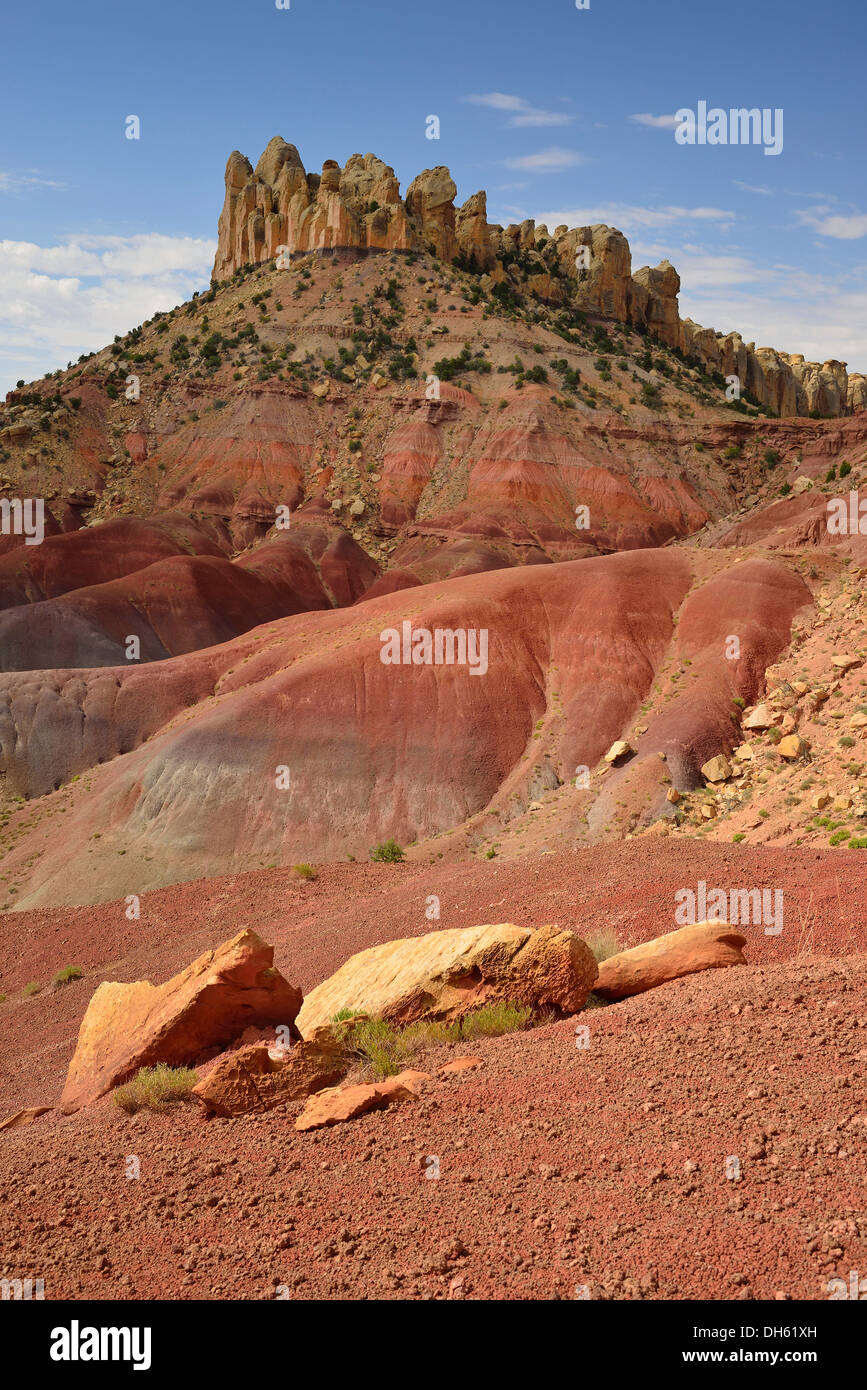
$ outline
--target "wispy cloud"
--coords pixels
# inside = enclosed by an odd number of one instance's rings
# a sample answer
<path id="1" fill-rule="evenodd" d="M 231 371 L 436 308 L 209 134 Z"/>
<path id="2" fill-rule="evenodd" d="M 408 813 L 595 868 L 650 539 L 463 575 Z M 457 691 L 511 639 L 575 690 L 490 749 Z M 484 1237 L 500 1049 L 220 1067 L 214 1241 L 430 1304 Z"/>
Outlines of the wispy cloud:
<path id="1" fill-rule="evenodd" d="M 129 236 L 76 236 L 47 247 L 28 242 L 0 241 L 0 394 L 9 389 L 18 378 L 34 379 L 110 342 L 159 310 L 170 310 L 207 284 L 215 248 L 212 240 L 144 234 Z"/>
<path id="2" fill-rule="evenodd" d="M 545 173 L 560 172 L 573 166 L 587 162 L 587 157 L 575 151 L 560 147 L 550 147 L 533 154 L 509 158 L 502 162 L 510 168 L 526 172 Z"/>
<path id="3" fill-rule="evenodd" d="M 41 188 L 47 189 L 62 190 L 67 187 L 64 183 L 42 177 L 37 170 L 19 172 L 7 171 L 0 171 L 0 193 L 17 194 L 29 192 Z"/>
<path id="4" fill-rule="evenodd" d="M 733 180 L 733 185 L 743 190 L 755 194 L 767 196 L 773 196 L 774 190 L 764 186 L 756 186 L 748 184 L 739 180 Z"/>
<path id="5" fill-rule="evenodd" d="M 520 96 L 496 92 L 467 96 L 466 101 L 496 110 L 509 113 L 508 125 L 512 127 L 531 127 L 562 126 L 572 122 L 573 117 L 565 113 L 552 111 L 535 107 Z"/>
<path id="6" fill-rule="evenodd" d="M 733 211 L 705 206 L 687 207 L 670 205 L 654 208 L 615 203 L 587 208 L 562 209 L 539 214 L 538 219 L 550 226 L 565 224 L 572 227 L 603 223 L 614 226 L 626 231 L 631 228 L 659 228 L 673 226 L 685 222 L 715 222 L 722 228 L 731 224 L 737 216 Z"/>
<path id="7" fill-rule="evenodd" d="M 646 113 L 631 115 L 629 119 L 634 122 L 641 125 L 654 128 L 671 129 L 675 128 L 677 124 L 677 119 L 675 115 L 664 114 L 658 116 Z"/>
<path id="8" fill-rule="evenodd" d="M 840 240 L 855 240 L 867 235 L 867 213 L 856 213 L 849 215 L 822 215 L 831 210 L 826 206 L 821 206 L 808 211 L 796 211 L 797 218 L 805 225 L 810 227 L 820 235 Z"/>

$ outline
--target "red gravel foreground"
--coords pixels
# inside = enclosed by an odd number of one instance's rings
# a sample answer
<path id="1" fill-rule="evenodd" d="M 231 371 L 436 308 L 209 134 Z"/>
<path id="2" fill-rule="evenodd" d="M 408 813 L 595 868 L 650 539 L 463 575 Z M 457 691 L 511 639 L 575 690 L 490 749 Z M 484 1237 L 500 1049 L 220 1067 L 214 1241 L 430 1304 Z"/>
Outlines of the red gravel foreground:
<path id="1" fill-rule="evenodd" d="M 297 1134 L 292 1122 L 301 1104 L 257 1118 L 205 1122 L 190 1108 L 124 1118 L 108 1099 L 66 1121 L 3 1134 L 0 1236 L 7 1275 L 44 1277 L 46 1298 L 496 1298 L 521 1299 L 576 1298 L 660 1299 L 827 1298 L 829 1279 L 867 1268 L 864 1170 L 867 958 L 736 968 L 681 980 L 639 998 L 584 1013 L 590 1047 L 578 1048 L 572 1021 L 473 1045 L 485 1067 L 427 1085 L 419 1101 L 312 1134 Z M 138 1180 L 124 1176 L 132 1155 L 141 1163 Z M 421 1061 L 431 1069 L 446 1054 Z"/>
<path id="2" fill-rule="evenodd" d="M 626 945 L 674 928 L 674 891 L 705 879 L 709 886 L 783 888 L 786 923 L 781 937 L 746 927 L 748 967 L 705 973 L 558 1024 L 471 1045 L 485 1068 L 426 1084 L 418 1101 L 309 1135 L 294 1131 L 299 1104 L 263 1116 L 205 1122 L 192 1106 L 125 1118 L 108 1098 L 70 1118 L 50 1117 L 0 1136 L 0 1276 L 45 1278 L 45 1298 L 574 1298 L 725 1299 L 828 1298 L 827 1280 L 867 1269 L 864 1148 L 867 1135 L 867 940 L 861 916 L 861 861 L 856 853 L 728 847 L 679 840 L 584 850 L 504 863 L 420 866 L 326 865 L 315 883 L 300 883 L 283 869 L 180 885 L 142 897 L 140 921 L 126 920 L 122 903 L 3 916 L 1 1116 L 22 1105 L 56 1102 L 86 1003 L 100 979 L 166 978 L 207 947 L 250 925 L 275 945 L 276 965 L 307 990 L 363 945 L 442 927 L 508 919 L 531 927 L 553 920 L 585 932 L 612 925 Z M 85 968 L 83 980 L 26 1000 L 21 986 L 72 963 Z M 429 1072 L 456 1054 L 447 1048 L 414 1061 Z M 430 894 L 440 897 L 440 921 L 424 917 Z M 124 1175 L 131 1154 L 140 1161 L 140 1178 Z M 589 1047 L 578 1047 L 577 1025 L 587 1025 Z"/>

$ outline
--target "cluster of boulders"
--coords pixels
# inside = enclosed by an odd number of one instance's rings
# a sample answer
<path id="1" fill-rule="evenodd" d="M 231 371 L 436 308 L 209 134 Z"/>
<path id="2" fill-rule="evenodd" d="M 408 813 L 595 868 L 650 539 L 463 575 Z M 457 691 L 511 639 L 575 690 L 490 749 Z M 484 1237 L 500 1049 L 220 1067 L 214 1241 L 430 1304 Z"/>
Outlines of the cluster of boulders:
<path id="1" fill-rule="evenodd" d="M 344 1045 L 346 1030 L 359 1021 L 382 1020 L 397 1027 L 426 1022 L 455 1022 L 497 1001 L 528 1006 L 532 1015 L 557 1018 L 578 1014 L 592 993 L 612 1002 L 701 970 L 745 963 L 741 950 L 746 940 L 722 921 L 686 927 L 598 962 L 579 935 L 552 925 L 533 930 L 508 923 L 434 932 L 421 937 L 392 941 L 357 953 L 305 998 L 273 965 L 273 949 L 249 929 L 205 954 L 164 984 L 103 982 L 94 993 L 83 1020 L 59 1108 L 70 1114 L 118 1087 L 146 1066 L 201 1066 L 205 1072 L 191 1092 L 209 1117 L 262 1112 L 293 1101 L 308 1100 L 295 1125 L 299 1131 L 320 1128 L 396 1102 L 415 1099 L 431 1074 L 410 1070 L 372 1083 L 342 1084 L 355 1059 Z M 484 1065 L 479 1058 L 457 1057 L 439 1068 L 437 1076 L 458 1074 Z M 42 1108 L 10 1117 L 9 1127 L 31 1121 Z"/>
<path id="2" fill-rule="evenodd" d="M 867 376 L 849 375 L 843 361 L 807 362 L 803 356 L 745 342 L 737 332 L 722 334 L 679 316 L 680 277 L 669 261 L 632 271 L 629 242 L 618 229 L 601 224 L 550 230 L 531 219 L 504 227 L 487 222 L 486 193 L 480 190 L 456 209 L 456 186 L 446 166 L 425 170 L 415 178 L 402 199 L 394 170 L 373 154 L 353 154 L 342 169 L 334 160 L 325 161 L 321 174 L 307 173 L 296 147 L 275 136 L 254 168 L 237 150 L 228 159 L 213 278 L 221 282 L 243 266 L 307 253 L 429 250 L 448 264 L 455 260 L 478 271 L 485 290 L 513 283 L 548 303 L 570 305 L 587 313 L 646 329 L 662 343 L 703 364 L 708 370 L 739 379 L 741 389 L 780 416 L 807 415 L 837 416 L 867 407 Z"/>

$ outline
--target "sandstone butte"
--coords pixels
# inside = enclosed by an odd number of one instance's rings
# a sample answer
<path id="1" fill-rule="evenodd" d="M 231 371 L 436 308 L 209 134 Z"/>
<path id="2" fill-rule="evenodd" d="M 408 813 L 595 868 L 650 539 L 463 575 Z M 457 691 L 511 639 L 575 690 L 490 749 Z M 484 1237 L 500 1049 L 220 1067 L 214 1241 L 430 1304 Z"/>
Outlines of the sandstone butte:
<path id="1" fill-rule="evenodd" d="M 93 996 L 84 1016 L 59 1107 L 68 1114 L 95 1100 L 145 1067 L 163 1063 L 174 1066 L 192 1063 L 207 1049 L 229 1042 L 250 1025 L 285 1025 L 296 1038 L 295 1019 L 302 1000 L 301 992 L 286 981 L 273 966 L 273 949 L 247 928 L 217 948 L 204 953 L 181 972 L 158 987 L 148 982 L 124 983 L 103 982 Z"/>
<path id="2" fill-rule="evenodd" d="M 335 160 L 326 160 L 320 174 L 306 172 L 297 148 L 275 135 L 255 166 L 236 149 L 229 157 L 225 173 L 225 199 L 219 222 L 213 282 L 223 282 L 244 266 L 299 255 L 428 250 L 446 262 L 456 261 L 485 275 L 490 285 L 510 285 L 516 264 L 523 262 L 529 273 L 528 288 L 548 303 L 568 302 L 582 311 L 647 329 L 669 347 L 700 359 L 707 369 L 738 377 L 742 388 L 780 415 L 839 415 L 867 407 L 867 376 L 849 373 L 842 361 L 808 362 L 803 356 L 745 342 L 738 332 L 721 333 L 680 317 L 677 298 L 682 282 L 668 260 L 632 272 L 629 242 L 618 229 L 601 224 L 577 228 L 536 226 L 532 219 L 505 227 L 487 222 L 486 193 L 480 190 L 456 209 L 457 189 L 446 166 L 425 170 L 414 179 L 402 199 L 394 170 L 373 154 L 353 154 L 342 169 Z"/>
<path id="3" fill-rule="evenodd" d="M 746 964 L 742 951 L 747 939 L 725 922 L 714 921 L 687 926 L 611 956 L 600 964 L 594 992 L 612 1001 L 640 993 L 678 978 L 704 970 Z"/>
<path id="4" fill-rule="evenodd" d="M 594 986 L 597 968 L 592 952 L 576 934 L 551 925 L 533 931 L 510 923 L 439 931 L 419 937 L 391 941 L 355 954 L 333 975 L 308 994 L 298 1015 L 298 1026 L 306 1038 L 346 1007 L 401 1026 L 423 1019 L 437 1020 L 456 1019 L 490 1001 L 505 1000 L 527 1004 L 535 1009 L 550 1005 L 566 1015 L 580 1010 Z"/>

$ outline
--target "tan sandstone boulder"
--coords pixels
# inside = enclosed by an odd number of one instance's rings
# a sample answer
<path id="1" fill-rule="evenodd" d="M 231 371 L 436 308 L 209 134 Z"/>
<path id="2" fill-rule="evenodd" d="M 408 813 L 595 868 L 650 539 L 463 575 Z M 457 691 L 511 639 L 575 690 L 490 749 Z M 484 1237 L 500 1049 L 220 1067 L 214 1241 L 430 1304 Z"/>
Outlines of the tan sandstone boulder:
<path id="1" fill-rule="evenodd" d="M 534 931 L 512 924 L 494 924 L 435 932 L 420 937 L 396 940 L 357 953 L 306 997 L 297 1021 L 305 1038 L 345 1007 L 401 1026 L 422 1019 L 455 1019 L 496 999 L 523 1003 L 535 1008 L 550 1005 L 567 1014 L 581 1009 L 596 979 L 596 962 L 588 946 L 573 933 L 550 925 Z"/>
<path id="2" fill-rule="evenodd" d="M 258 1043 L 229 1053 L 191 1090 L 208 1114 L 224 1117 L 268 1110 L 286 1102 L 303 1098 L 338 1082 L 346 1073 L 349 1063 L 344 1051 L 333 1037 L 329 1040 L 296 1042 L 290 1049 Z"/>
<path id="3" fill-rule="evenodd" d="M 708 969 L 747 964 L 741 950 L 747 939 L 726 922 L 712 921 L 687 926 L 610 957 L 600 964 L 594 993 L 613 1001 L 640 993 L 677 978 Z"/>
<path id="4" fill-rule="evenodd" d="M 61 1100 L 61 1110 L 68 1114 L 91 1102 L 134 1075 L 139 1068 L 160 1063 L 176 1066 L 190 1063 L 208 1048 L 232 1041 L 249 1025 L 287 1025 L 291 1036 L 298 1036 L 294 1022 L 302 1001 L 301 991 L 287 982 L 273 966 L 273 948 L 246 929 L 230 941 L 203 954 L 183 971 L 158 987 L 148 982 L 123 983 L 103 982 L 92 997 L 83 1020 Z"/>
<path id="5" fill-rule="evenodd" d="M 421 1083 L 431 1079 L 429 1074 L 413 1070 L 408 1070 L 374 1083 L 331 1088 L 319 1092 L 310 1099 L 294 1125 L 298 1131 L 312 1130 L 349 1120 L 375 1109 L 382 1109 L 393 1104 L 417 1100 Z"/>

